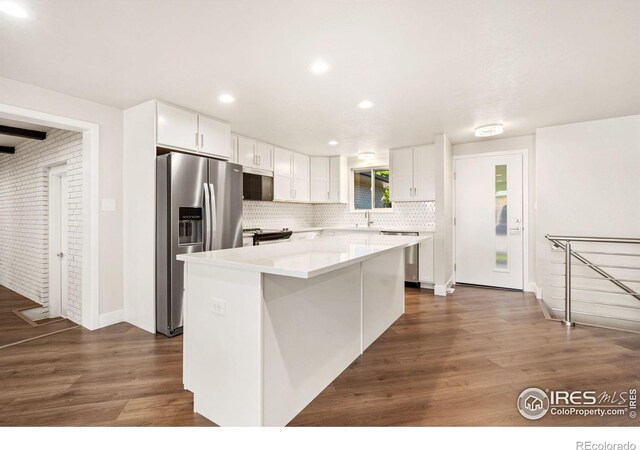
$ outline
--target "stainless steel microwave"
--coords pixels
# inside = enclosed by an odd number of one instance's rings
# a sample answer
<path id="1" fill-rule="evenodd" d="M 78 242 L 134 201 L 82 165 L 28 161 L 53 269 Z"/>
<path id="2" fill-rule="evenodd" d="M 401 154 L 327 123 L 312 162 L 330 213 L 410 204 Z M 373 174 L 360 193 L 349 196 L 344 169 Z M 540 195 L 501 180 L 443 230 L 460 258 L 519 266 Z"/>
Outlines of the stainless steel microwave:
<path id="1" fill-rule="evenodd" d="M 243 174 L 243 199 L 246 200 L 269 201 L 273 201 L 273 176 L 268 175 L 253 173 L 245 171 Z"/>

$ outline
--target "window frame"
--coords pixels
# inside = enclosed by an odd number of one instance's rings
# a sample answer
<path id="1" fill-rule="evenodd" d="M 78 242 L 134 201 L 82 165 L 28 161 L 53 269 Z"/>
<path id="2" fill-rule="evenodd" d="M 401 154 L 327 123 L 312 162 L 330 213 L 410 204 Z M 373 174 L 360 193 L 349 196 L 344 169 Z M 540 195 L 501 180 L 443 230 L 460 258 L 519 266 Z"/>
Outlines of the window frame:
<path id="1" fill-rule="evenodd" d="M 374 207 L 367 209 L 356 209 L 354 204 L 355 188 L 355 172 L 358 171 L 369 170 L 372 174 L 372 179 L 375 179 L 373 172 L 379 170 L 385 170 L 389 171 L 389 188 L 391 191 L 391 173 L 390 164 L 385 165 L 381 165 L 361 167 L 351 167 L 349 173 L 349 208 L 351 213 L 367 212 L 384 213 L 393 213 L 393 206 L 394 202 L 392 200 L 390 208 L 374 208 Z M 374 203 L 374 191 L 375 183 L 372 183 L 371 189 L 372 193 L 371 197 L 372 207 Z"/>

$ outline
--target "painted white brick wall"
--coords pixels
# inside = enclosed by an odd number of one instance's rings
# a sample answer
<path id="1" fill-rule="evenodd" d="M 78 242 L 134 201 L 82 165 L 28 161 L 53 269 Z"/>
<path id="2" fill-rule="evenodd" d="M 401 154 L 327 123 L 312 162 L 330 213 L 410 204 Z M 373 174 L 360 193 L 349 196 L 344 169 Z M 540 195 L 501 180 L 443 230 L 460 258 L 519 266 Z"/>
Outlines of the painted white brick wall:
<path id="1" fill-rule="evenodd" d="M 69 303 L 67 317 L 77 323 L 81 323 L 82 235 L 82 133 L 61 130 L 51 130 L 44 141 L 29 141 L 16 147 L 16 154 L 0 154 L 0 284 L 5 286 L 44 306 L 47 312 L 49 304 L 48 269 L 48 172 L 50 167 L 65 164 L 68 168 L 68 219 L 69 223 L 68 284 Z"/>

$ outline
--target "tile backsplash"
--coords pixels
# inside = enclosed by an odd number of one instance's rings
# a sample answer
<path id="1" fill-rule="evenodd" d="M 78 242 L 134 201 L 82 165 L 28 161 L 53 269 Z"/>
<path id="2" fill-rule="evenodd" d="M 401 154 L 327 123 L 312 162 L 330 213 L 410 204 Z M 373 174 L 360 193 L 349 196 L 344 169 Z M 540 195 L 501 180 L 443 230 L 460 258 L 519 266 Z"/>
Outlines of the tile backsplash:
<path id="1" fill-rule="evenodd" d="M 371 218 L 373 221 L 373 227 L 384 227 L 415 228 L 435 230 L 435 202 L 432 201 L 428 202 L 403 202 L 393 203 L 393 212 L 371 212 Z M 322 227 L 326 227 L 366 225 L 365 212 L 350 212 L 349 204 L 316 204 L 314 207 L 314 226 Z"/>
<path id="2" fill-rule="evenodd" d="M 262 201 L 251 201 L 245 200 L 243 203 L 243 228 L 252 228 L 256 227 L 267 228 L 305 228 L 314 226 L 314 204 L 292 203 L 285 203 Z"/>
<path id="3" fill-rule="evenodd" d="M 243 227 L 281 228 L 330 227 L 365 225 L 366 221 L 364 212 L 351 213 L 348 204 L 314 204 L 243 201 Z M 422 229 L 435 230 L 435 202 L 408 202 L 394 203 L 392 212 L 372 213 L 373 227 L 418 228 Z"/>

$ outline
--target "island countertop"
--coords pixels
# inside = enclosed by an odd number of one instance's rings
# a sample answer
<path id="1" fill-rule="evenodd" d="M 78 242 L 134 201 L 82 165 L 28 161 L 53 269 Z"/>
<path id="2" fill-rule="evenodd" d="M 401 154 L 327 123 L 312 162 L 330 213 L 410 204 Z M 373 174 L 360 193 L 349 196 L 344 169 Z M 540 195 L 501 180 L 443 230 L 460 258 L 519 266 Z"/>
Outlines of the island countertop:
<path id="1" fill-rule="evenodd" d="M 288 242 L 276 244 L 228 249 L 179 255 L 178 260 L 196 263 L 299 278 L 311 278 L 373 257 L 392 250 L 412 246 L 433 238 L 429 236 L 403 236 L 355 235 L 328 237 L 322 237 L 310 240 Z"/>

